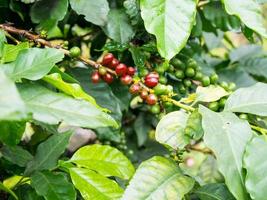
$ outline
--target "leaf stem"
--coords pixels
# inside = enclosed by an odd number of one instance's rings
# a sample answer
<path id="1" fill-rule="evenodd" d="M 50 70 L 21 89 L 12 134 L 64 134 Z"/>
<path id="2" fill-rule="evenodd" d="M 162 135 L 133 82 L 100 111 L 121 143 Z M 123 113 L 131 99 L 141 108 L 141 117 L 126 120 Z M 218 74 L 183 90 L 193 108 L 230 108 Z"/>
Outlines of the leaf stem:
<path id="1" fill-rule="evenodd" d="M 177 106 L 187 111 L 192 112 L 196 109 L 192 107 L 184 104 L 171 98 L 167 96 L 162 96 L 162 100 L 165 101 L 170 102 L 176 106 Z"/>
<path id="2" fill-rule="evenodd" d="M 253 125 L 250 124 L 251 128 L 259 132 L 264 135 L 267 135 L 267 129 Z"/>

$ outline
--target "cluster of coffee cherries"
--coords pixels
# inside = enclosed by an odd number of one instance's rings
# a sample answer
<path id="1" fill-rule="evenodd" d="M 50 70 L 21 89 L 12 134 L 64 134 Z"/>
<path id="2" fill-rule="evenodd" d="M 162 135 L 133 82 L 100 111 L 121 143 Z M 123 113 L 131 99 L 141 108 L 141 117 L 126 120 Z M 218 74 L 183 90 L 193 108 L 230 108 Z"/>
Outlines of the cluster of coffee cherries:
<path id="1" fill-rule="evenodd" d="M 114 57 L 115 56 L 111 53 L 109 53 L 104 56 L 100 67 L 94 72 L 93 73 L 91 77 L 93 83 L 98 83 L 101 79 L 105 81 L 106 83 L 111 84 L 114 80 L 114 76 L 106 69 L 108 68 L 115 71 L 117 76 L 120 77 L 121 83 L 124 85 L 128 85 L 132 83 L 135 72 L 136 71 L 134 67 L 132 67 L 128 66 L 123 63 L 120 63 L 118 59 Z"/>

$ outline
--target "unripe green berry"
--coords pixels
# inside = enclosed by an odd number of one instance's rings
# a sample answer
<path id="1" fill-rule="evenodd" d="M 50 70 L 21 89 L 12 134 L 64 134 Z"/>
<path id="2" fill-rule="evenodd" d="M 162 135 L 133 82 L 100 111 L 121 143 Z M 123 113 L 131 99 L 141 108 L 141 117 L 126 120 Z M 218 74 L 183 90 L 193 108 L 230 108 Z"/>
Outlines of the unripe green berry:
<path id="1" fill-rule="evenodd" d="M 191 80 L 187 79 L 185 79 L 184 78 L 183 83 L 185 87 L 190 87 L 192 84 Z"/>
<path id="2" fill-rule="evenodd" d="M 213 74 L 210 76 L 210 80 L 211 84 L 213 84 L 217 83 L 218 79 L 219 78 L 217 74 Z"/>
<path id="3" fill-rule="evenodd" d="M 219 103 L 217 102 L 211 102 L 208 107 L 209 107 L 209 109 L 216 112 L 217 110 L 218 112 L 219 107 Z"/>
<path id="4" fill-rule="evenodd" d="M 183 85 L 179 87 L 179 91 L 181 94 L 185 94 L 186 93 L 186 89 Z"/>
<path id="5" fill-rule="evenodd" d="M 228 88 L 231 92 L 232 91 L 236 89 L 236 84 L 234 82 L 230 82 L 228 86 Z"/>
<path id="6" fill-rule="evenodd" d="M 80 56 L 81 52 L 80 48 L 76 46 L 75 46 L 71 48 L 70 51 L 70 56 L 72 57 L 76 57 Z"/>
<path id="7" fill-rule="evenodd" d="M 159 79 L 159 83 L 163 84 L 167 84 L 168 81 L 166 77 L 164 76 L 160 76 Z"/>
<path id="8" fill-rule="evenodd" d="M 248 115 L 244 113 L 243 113 L 239 115 L 239 118 L 244 120 L 248 120 Z"/>
<path id="9" fill-rule="evenodd" d="M 228 83 L 224 81 L 220 83 L 221 88 L 222 87 L 226 90 L 228 90 Z"/>
<path id="10" fill-rule="evenodd" d="M 155 71 L 159 73 L 159 74 L 163 74 L 165 71 L 164 67 L 163 66 L 159 66 L 155 68 Z"/>
<path id="11" fill-rule="evenodd" d="M 200 81 L 202 80 L 203 74 L 200 72 L 196 72 L 194 79 Z"/>
<path id="12" fill-rule="evenodd" d="M 203 86 L 205 87 L 210 85 L 210 80 L 209 76 L 203 76 L 201 81 Z"/>
<path id="13" fill-rule="evenodd" d="M 190 58 L 187 62 L 187 67 L 190 68 L 196 69 L 197 65 L 197 62 L 193 59 Z"/>
<path id="14" fill-rule="evenodd" d="M 153 89 L 155 94 L 158 95 L 166 94 L 167 92 L 167 87 L 165 85 L 161 84 L 157 84 Z"/>
<path id="15" fill-rule="evenodd" d="M 139 75 L 142 77 L 146 76 L 149 72 L 147 69 L 144 68 L 139 71 Z"/>
<path id="16" fill-rule="evenodd" d="M 159 114 L 160 112 L 160 105 L 158 104 L 156 104 L 150 107 L 150 109 L 151 113 L 155 114 Z"/>
<path id="17" fill-rule="evenodd" d="M 181 70 L 177 70 L 175 73 L 175 77 L 179 79 L 183 79 L 185 76 L 183 71 Z"/>
<path id="18" fill-rule="evenodd" d="M 185 72 L 186 77 L 187 77 L 191 78 L 195 76 L 195 70 L 194 69 L 190 67 L 191 68 L 187 68 Z"/>
<path id="19" fill-rule="evenodd" d="M 223 108 L 224 107 L 227 100 L 226 98 L 221 98 L 219 102 L 219 106 Z"/>

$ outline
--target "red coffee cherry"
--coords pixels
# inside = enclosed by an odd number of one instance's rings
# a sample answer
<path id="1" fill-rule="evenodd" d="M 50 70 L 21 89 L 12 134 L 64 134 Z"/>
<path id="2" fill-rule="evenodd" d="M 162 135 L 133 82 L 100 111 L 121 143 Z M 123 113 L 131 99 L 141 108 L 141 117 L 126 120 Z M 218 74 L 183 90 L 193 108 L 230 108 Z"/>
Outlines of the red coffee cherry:
<path id="1" fill-rule="evenodd" d="M 152 72 L 148 74 L 145 76 L 145 80 L 146 79 L 154 78 L 159 79 L 159 74 L 156 72 Z"/>
<path id="2" fill-rule="evenodd" d="M 129 75 L 125 75 L 121 77 L 121 82 L 123 85 L 127 85 L 131 84 L 132 80 L 132 77 Z"/>
<path id="3" fill-rule="evenodd" d="M 111 53 L 106 54 L 103 58 L 102 63 L 104 65 L 109 65 L 112 61 L 114 58 L 113 54 Z"/>
<path id="4" fill-rule="evenodd" d="M 104 81 L 109 84 L 113 82 L 114 79 L 112 75 L 108 73 L 104 75 L 103 78 Z"/>
<path id="5" fill-rule="evenodd" d="M 155 87 L 158 83 L 158 79 L 153 77 L 151 78 L 146 78 L 145 80 L 145 84 L 146 86 L 151 88 Z"/>
<path id="6" fill-rule="evenodd" d="M 110 68 L 115 69 L 118 64 L 119 66 L 119 60 L 118 60 L 115 58 L 114 58 L 109 65 Z"/>
<path id="7" fill-rule="evenodd" d="M 134 76 L 135 72 L 135 68 L 133 67 L 128 67 L 127 74 L 131 76 Z"/>
<path id="8" fill-rule="evenodd" d="M 149 105 L 155 105 L 157 103 L 158 99 L 156 95 L 154 94 L 149 94 L 147 98 L 146 99 L 146 103 Z"/>
<path id="9" fill-rule="evenodd" d="M 121 63 L 117 65 L 115 70 L 118 76 L 122 76 L 126 74 L 127 72 L 127 66 L 125 64 Z"/>
<path id="10" fill-rule="evenodd" d="M 92 73 L 91 78 L 92 82 L 94 83 L 98 83 L 100 80 L 100 74 L 96 71 Z"/>
<path id="11" fill-rule="evenodd" d="M 148 96 L 148 91 L 146 90 L 142 90 L 140 93 L 140 97 L 144 100 L 146 100 L 146 99 Z"/>
<path id="12" fill-rule="evenodd" d="M 134 84 L 130 86 L 129 91 L 131 94 L 138 94 L 141 88 L 139 84 Z"/>

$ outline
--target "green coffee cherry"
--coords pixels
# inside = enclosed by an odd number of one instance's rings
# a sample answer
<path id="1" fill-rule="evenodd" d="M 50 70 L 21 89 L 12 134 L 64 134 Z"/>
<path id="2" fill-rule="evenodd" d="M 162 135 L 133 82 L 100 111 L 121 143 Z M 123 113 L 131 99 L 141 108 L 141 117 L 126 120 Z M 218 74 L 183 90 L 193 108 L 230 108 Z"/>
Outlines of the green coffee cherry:
<path id="1" fill-rule="evenodd" d="M 142 77 L 146 76 L 149 72 L 146 68 L 144 68 L 139 71 L 139 75 Z"/>
<path id="2" fill-rule="evenodd" d="M 239 115 L 239 118 L 244 120 L 248 120 L 248 115 L 244 113 L 243 113 Z"/>
<path id="3" fill-rule="evenodd" d="M 169 65 L 169 67 L 167 71 L 170 72 L 174 72 L 175 69 L 173 65 Z"/>
<path id="4" fill-rule="evenodd" d="M 218 79 L 219 78 L 217 74 L 213 74 L 210 76 L 210 80 L 211 84 L 213 84 L 217 83 Z"/>
<path id="5" fill-rule="evenodd" d="M 171 85 L 167 85 L 167 92 L 168 94 L 173 93 L 173 86 Z"/>
<path id="6" fill-rule="evenodd" d="M 190 68 L 192 67 L 188 68 L 187 68 L 185 72 L 186 77 L 187 77 L 191 78 L 195 76 L 195 72 L 194 68 Z"/>
<path id="7" fill-rule="evenodd" d="M 190 87 L 192 84 L 191 80 L 187 79 L 185 79 L 184 78 L 183 83 L 185 87 Z"/>
<path id="8" fill-rule="evenodd" d="M 150 109 L 151 113 L 155 114 L 159 114 L 160 112 L 160 105 L 156 104 L 150 107 Z"/>
<path id="9" fill-rule="evenodd" d="M 159 74 L 163 74 L 165 71 L 164 67 L 162 66 L 157 66 L 155 69 L 155 71 L 159 73 Z"/>
<path id="10" fill-rule="evenodd" d="M 189 58 L 191 59 L 188 59 L 187 63 L 187 67 L 190 68 L 196 69 L 198 65 L 197 66 L 197 62 L 193 59 Z"/>
<path id="11" fill-rule="evenodd" d="M 223 108 L 224 107 L 227 100 L 226 98 L 221 98 L 219 102 L 219 106 Z"/>
<path id="12" fill-rule="evenodd" d="M 179 79 L 183 79 L 185 76 L 184 71 L 180 70 L 177 70 L 175 73 L 175 77 Z"/>
<path id="13" fill-rule="evenodd" d="M 157 84 L 153 89 L 155 94 L 158 95 L 166 94 L 168 91 L 167 86 L 166 86 L 162 84 Z"/>
<path id="14" fill-rule="evenodd" d="M 159 83 L 163 84 L 167 84 L 168 80 L 165 76 L 160 76 L 159 79 Z"/>
<path id="15" fill-rule="evenodd" d="M 226 90 L 230 89 L 228 87 L 228 83 L 224 81 L 220 83 L 220 86 L 224 88 Z"/>
<path id="16" fill-rule="evenodd" d="M 234 82 L 230 82 L 232 83 L 229 83 L 228 88 L 231 92 L 232 91 L 236 89 L 236 84 Z"/>
<path id="17" fill-rule="evenodd" d="M 178 58 L 174 58 L 171 60 L 171 64 L 176 68 L 181 68 L 179 67 L 185 64 L 180 60 Z"/>
<path id="18" fill-rule="evenodd" d="M 201 81 L 203 86 L 205 87 L 210 85 L 210 80 L 209 76 L 203 76 Z"/>
<path id="19" fill-rule="evenodd" d="M 80 48 L 76 46 L 75 46 L 71 48 L 70 51 L 70 56 L 72 57 L 76 57 L 80 56 L 81 52 Z"/>
<path id="20" fill-rule="evenodd" d="M 203 74 L 200 72 L 196 72 L 194 79 L 200 81 L 202 80 Z"/>
<path id="21" fill-rule="evenodd" d="M 217 102 L 211 102 L 208 107 L 210 108 L 208 109 L 212 109 L 211 110 L 216 112 L 217 110 L 218 112 L 219 107 L 219 103 Z"/>
<path id="22" fill-rule="evenodd" d="M 186 94 L 186 89 L 182 84 L 179 88 L 179 92 L 182 94 Z"/>

